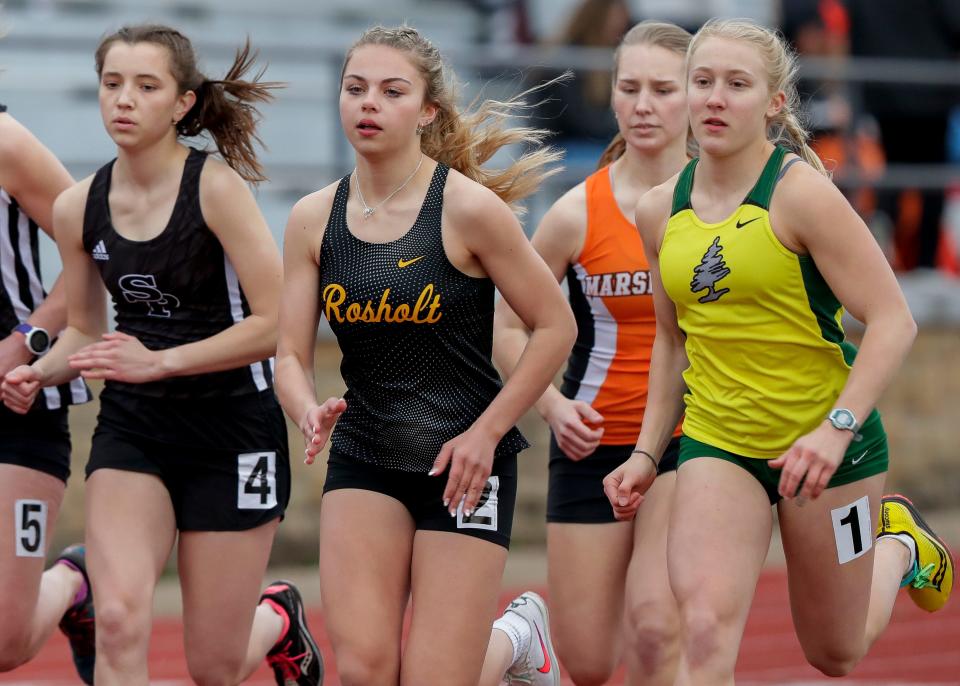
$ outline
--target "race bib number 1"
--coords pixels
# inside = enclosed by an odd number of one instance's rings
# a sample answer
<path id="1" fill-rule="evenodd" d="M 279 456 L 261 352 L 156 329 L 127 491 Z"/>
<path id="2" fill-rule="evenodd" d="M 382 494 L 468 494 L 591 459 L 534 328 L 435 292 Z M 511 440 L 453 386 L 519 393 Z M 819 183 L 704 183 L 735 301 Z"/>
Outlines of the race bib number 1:
<path id="1" fill-rule="evenodd" d="M 851 561 L 861 556 L 871 549 L 873 544 L 873 520 L 870 515 L 869 498 L 865 496 L 859 500 L 831 511 L 839 563 L 843 564 Z"/>

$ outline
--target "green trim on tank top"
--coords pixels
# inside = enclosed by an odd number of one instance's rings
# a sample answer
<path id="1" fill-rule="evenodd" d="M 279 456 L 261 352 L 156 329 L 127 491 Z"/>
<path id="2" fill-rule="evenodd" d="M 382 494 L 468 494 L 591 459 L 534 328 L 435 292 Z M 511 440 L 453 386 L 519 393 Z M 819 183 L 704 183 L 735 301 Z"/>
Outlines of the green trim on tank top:
<path id="1" fill-rule="evenodd" d="M 740 205 L 754 205 L 769 211 L 769 206 L 783 161 L 788 151 L 780 146 L 775 146 L 764 167 L 757 181 Z M 691 159 L 681 172 L 674 191 L 671 217 L 682 211 L 692 208 L 691 198 L 695 169 L 700 158 Z"/>

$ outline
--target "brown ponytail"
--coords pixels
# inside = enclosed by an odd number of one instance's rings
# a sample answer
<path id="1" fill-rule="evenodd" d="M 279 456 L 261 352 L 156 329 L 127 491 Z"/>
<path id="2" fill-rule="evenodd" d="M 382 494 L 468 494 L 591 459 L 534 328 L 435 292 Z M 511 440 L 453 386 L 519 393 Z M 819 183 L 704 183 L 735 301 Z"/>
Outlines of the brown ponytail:
<path id="1" fill-rule="evenodd" d="M 271 90 L 282 87 L 282 83 L 261 81 L 265 68 L 261 68 L 250 80 L 242 79 L 253 66 L 257 56 L 252 50 L 248 39 L 237 52 L 233 63 L 223 79 L 211 80 L 199 72 L 193 47 L 188 38 L 175 29 L 161 25 L 146 24 L 124 27 L 101 40 L 95 54 L 96 70 L 100 76 L 107 52 L 114 42 L 121 41 L 131 44 L 147 42 L 166 47 L 170 56 L 170 68 L 181 94 L 192 89 L 198 98 L 191 110 L 176 125 L 177 135 L 190 137 L 196 136 L 205 131 L 209 132 L 225 162 L 246 180 L 254 183 L 266 180 L 254 146 L 263 143 L 256 131 L 260 116 L 256 107 L 251 103 L 268 102 L 274 98 Z"/>
<path id="2" fill-rule="evenodd" d="M 601 169 L 619 159 L 626 152 L 626 142 L 623 136 L 618 132 L 611 141 L 602 153 L 597 165 L 597 169 Z"/>

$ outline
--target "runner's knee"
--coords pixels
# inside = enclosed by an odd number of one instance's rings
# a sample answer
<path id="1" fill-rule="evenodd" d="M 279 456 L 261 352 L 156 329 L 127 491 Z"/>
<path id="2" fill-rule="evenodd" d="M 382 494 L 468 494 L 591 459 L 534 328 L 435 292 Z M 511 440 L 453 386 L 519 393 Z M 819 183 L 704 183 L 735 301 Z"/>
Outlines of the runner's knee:
<path id="1" fill-rule="evenodd" d="M 149 641 L 151 618 L 151 604 L 129 598 L 107 597 L 102 600 L 98 599 L 96 613 L 96 624 L 98 648 L 102 648 L 106 653 L 123 652 L 144 646 Z"/>
<path id="2" fill-rule="evenodd" d="M 21 624 L 4 622 L 4 626 L 0 630 L 0 672 L 8 672 L 20 666 L 31 657 L 27 654 L 27 636 Z"/>
<path id="3" fill-rule="evenodd" d="M 627 643 L 627 650 L 631 651 L 644 674 L 653 674 L 659 672 L 666 663 L 676 658 L 680 635 L 679 617 L 672 596 L 667 602 L 659 601 L 645 601 L 631 603 L 628 607 L 625 631 Z"/>
<path id="4" fill-rule="evenodd" d="M 376 650 L 363 651 L 359 650 L 341 649 L 336 652 L 338 675 L 343 686 L 378 686 L 382 684 L 396 684 L 399 672 L 399 665 Z"/>

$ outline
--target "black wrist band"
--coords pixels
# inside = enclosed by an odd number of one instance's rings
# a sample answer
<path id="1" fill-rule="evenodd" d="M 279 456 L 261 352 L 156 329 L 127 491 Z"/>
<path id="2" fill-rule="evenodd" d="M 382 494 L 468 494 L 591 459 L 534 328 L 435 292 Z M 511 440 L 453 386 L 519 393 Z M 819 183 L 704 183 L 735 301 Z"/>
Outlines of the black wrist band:
<path id="1" fill-rule="evenodd" d="M 659 471 L 659 464 L 657 459 L 650 453 L 644 450 L 640 449 L 634 449 L 631 454 L 642 454 L 649 458 L 652 462 L 656 471 Z"/>

